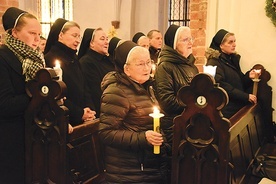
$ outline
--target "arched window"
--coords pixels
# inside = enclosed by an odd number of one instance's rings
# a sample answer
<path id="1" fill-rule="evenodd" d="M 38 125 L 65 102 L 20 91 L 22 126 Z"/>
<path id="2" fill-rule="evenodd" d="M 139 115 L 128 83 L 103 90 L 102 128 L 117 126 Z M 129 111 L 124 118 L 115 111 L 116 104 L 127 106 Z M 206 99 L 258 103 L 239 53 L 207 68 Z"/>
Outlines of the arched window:
<path id="1" fill-rule="evenodd" d="M 169 0 L 169 4 L 168 21 L 169 25 L 174 24 L 182 26 L 189 26 L 190 19 L 189 14 L 189 12 L 190 0 Z"/>
<path id="2" fill-rule="evenodd" d="M 43 35 L 46 39 L 47 37 L 51 26 L 57 18 L 64 18 L 68 20 L 72 20 L 73 18 L 73 0 L 40 0 L 40 2 L 38 6 L 38 11 L 39 11 L 38 15 L 40 16 L 39 18 L 41 22 L 42 28 L 42 37 Z"/>

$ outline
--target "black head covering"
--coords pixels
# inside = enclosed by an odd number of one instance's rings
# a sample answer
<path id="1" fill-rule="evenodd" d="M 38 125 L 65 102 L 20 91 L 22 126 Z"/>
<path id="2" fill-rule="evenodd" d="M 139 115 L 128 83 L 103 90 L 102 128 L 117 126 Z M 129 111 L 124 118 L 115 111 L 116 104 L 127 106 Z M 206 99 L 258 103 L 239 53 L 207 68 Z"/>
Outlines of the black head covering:
<path id="1" fill-rule="evenodd" d="M 87 28 L 84 32 L 82 40 L 80 46 L 78 54 L 78 58 L 80 59 L 84 54 L 85 56 L 86 51 L 90 48 L 90 44 L 92 37 L 92 35 L 95 30 L 96 29 Z"/>
<path id="2" fill-rule="evenodd" d="M 141 32 L 138 32 L 133 36 L 132 41 L 135 43 L 137 43 L 140 37 L 145 36 L 145 34 Z"/>
<path id="3" fill-rule="evenodd" d="M 117 71 L 122 72 L 124 71 L 124 65 L 126 62 L 128 55 L 132 48 L 137 47 L 135 46 L 139 46 L 137 44 L 131 41 L 126 41 L 124 42 L 118 46 L 115 50 L 115 67 Z"/>
<path id="4" fill-rule="evenodd" d="M 45 55 L 50 49 L 58 40 L 59 35 L 65 23 L 69 21 L 62 18 L 58 18 L 54 23 L 51 28 L 48 36 L 44 52 Z"/>
<path id="5" fill-rule="evenodd" d="M 11 7 L 7 9 L 4 13 L 2 17 L 2 21 L 5 32 L 6 31 L 15 27 L 19 18 L 24 14 L 28 12 L 22 10 L 15 7 Z"/>
<path id="6" fill-rule="evenodd" d="M 110 53 L 108 54 L 112 56 L 113 55 L 116 48 L 118 44 L 121 39 L 116 37 L 115 37 L 111 38 L 111 40 L 109 42 L 108 53 Z"/>
<path id="7" fill-rule="evenodd" d="M 180 26 L 172 24 L 167 30 L 165 34 L 164 39 L 166 45 L 171 47 L 174 48 L 175 36 L 177 31 Z"/>
<path id="8" fill-rule="evenodd" d="M 213 38 L 211 44 L 210 43 L 210 48 L 214 48 L 213 49 L 221 51 L 220 46 L 220 45 L 222 42 L 222 41 L 226 34 L 230 33 L 229 32 L 223 29 L 220 29 Z"/>

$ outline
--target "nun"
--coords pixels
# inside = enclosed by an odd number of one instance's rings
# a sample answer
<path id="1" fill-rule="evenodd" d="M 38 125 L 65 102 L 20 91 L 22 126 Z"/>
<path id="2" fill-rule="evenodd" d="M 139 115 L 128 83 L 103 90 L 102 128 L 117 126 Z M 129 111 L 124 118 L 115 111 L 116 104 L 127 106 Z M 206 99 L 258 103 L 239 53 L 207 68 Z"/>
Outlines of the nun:
<path id="1" fill-rule="evenodd" d="M 62 81 L 66 84 L 67 88 L 66 101 L 65 99 L 64 104 L 69 110 L 69 119 L 70 125 L 75 126 L 83 123 L 86 121 L 95 119 L 95 114 L 93 101 L 90 97 L 86 92 L 86 82 L 83 75 L 81 70 L 80 65 L 77 54 L 77 49 L 79 45 L 81 40 L 80 31 L 80 26 L 76 22 L 72 21 L 68 21 L 59 17 L 54 23 L 50 30 L 45 49 L 44 51 L 45 55 L 45 60 L 48 67 L 55 67 L 59 66 L 62 70 Z M 69 128 L 69 134 L 73 130 Z"/>
<path id="2" fill-rule="evenodd" d="M 4 44 L 0 46 L 0 98 L 0 179 L 0 183 L 10 184 L 19 183 L 24 183 L 25 151 L 24 147 L 25 137 L 24 133 L 25 129 L 25 124 L 24 113 L 28 106 L 30 99 L 26 93 L 25 89 L 27 81 L 32 80 L 35 76 L 37 71 L 45 66 L 44 60 L 42 55 L 39 51 L 38 47 L 40 40 L 41 26 L 37 18 L 33 15 L 23 10 L 13 7 L 9 7 L 4 13 L 2 17 L 3 26 L 6 32 Z"/>
<path id="3" fill-rule="evenodd" d="M 97 119 L 100 115 L 100 104 L 102 92 L 101 87 L 101 83 L 104 76 L 109 72 L 114 70 L 114 65 L 111 60 L 108 53 L 109 45 L 108 38 L 106 34 L 102 28 L 93 29 L 89 28 L 85 30 L 83 39 L 80 48 L 79 57 L 82 70 L 84 76 L 88 86 L 87 91 L 91 96 L 94 101 L 95 108 L 96 112 Z"/>

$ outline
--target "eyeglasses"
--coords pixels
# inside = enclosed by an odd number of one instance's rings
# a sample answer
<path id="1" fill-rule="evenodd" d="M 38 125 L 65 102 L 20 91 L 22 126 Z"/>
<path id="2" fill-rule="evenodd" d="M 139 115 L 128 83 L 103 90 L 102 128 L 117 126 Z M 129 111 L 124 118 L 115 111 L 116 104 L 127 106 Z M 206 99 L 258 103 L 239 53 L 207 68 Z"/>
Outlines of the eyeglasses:
<path id="1" fill-rule="evenodd" d="M 151 68 L 152 66 L 153 61 L 151 60 L 149 60 L 145 62 L 134 63 L 134 64 L 137 68 L 141 68 L 140 69 L 145 67 L 146 66 Z M 129 65 L 131 63 L 125 63 Z"/>
<path id="2" fill-rule="evenodd" d="M 71 34 L 69 33 L 65 33 L 63 34 L 68 34 L 74 38 L 76 39 L 80 39 L 81 41 L 82 38 L 79 34 L 75 33 Z"/>
<path id="3" fill-rule="evenodd" d="M 185 38 L 179 41 L 185 42 L 183 43 L 188 43 L 189 42 L 193 43 L 193 41 L 194 41 L 192 37 L 189 37 Z"/>

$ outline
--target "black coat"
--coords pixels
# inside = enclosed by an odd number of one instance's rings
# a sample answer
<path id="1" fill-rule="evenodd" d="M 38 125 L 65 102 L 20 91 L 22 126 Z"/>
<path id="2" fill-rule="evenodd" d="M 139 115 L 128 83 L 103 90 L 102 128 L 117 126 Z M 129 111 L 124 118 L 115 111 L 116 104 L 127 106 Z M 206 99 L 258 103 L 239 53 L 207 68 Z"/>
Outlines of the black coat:
<path id="1" fill-rule="evenodd" d="M 229 102 L 222 110 L 224 117 L 229 118 L 233 115 L 240 109 L 247 104 L 249 104 L 249 95 L 246 91 L 253 83 L 249 76 L 244 74 L 241 70 L 240 65 L 240 55 L 234 54 L 228 55 L 213 49 L 209 48 L 206 52 L 207 61 L 206 65 L 210 65 L 217 66 L 215 80 L 219 85 L 221 87 L 227 92 L 229 98 Z"/>
<path id="2" fill-rule="evenodd" d="M 114 72 L 110 72 L 104 77 L 102 86 L 104 91 L 103 92 L 100 118 L 99 135 L 104 144 L 104 148 L 106 169 L 106 181 L 113 183 L 154 183 L 159 184 L 166 183 L 167 161 L 165 143 L 162 144 L 160 154 L 153 154 L 153 146 L 148 143 L 145 136 L 145 131 L 153 129 L 153 119 L 148 115 L 153 112 L 153 106 L 156 105 L 156 101 L 148 90 L 149 88 L 149 84 L 141 85 L 130 80 L 125 74 L 121 74 Z"/>
<path id="3" fill-rule="evenodd" d="M 165 133 L 170 144 L 172 143 L 172 134 L 173 118 L 178 115 L 179 115 L 183 112 L 184 108 L 182 105 L 180 105 L 177 99 L 177 95 L 178 91 L 181 87 L 189 85 L 193 77 L 198 73 L 198 68 L 194 65 L 195 59 L 192 54 L 187 58 L 184 57 L 177 52 L 177 51 L 166 45 L 165 45 L 162 50 L 160 54 L 160 59 L 155 75 L 155 88 L 156 96 L 161 108 L 165 112 L 165 116 L 166 117 L 162 118 L 161 126 Z"/>
<path id="4" fill-rule="evenodd" d="M 24 136 L 25 126 L 24 113 L 29 103 L 30 99 L 27 95 L 25 91 L 25 78 L 22 74 L 22 65 L 21 63 L 11 50 L 9 50 L 6 46 L 2 45 L 0 48 L 0 107 L 0 177 L 0 183 L 6 183 L 4 184 L 15 183 L 24 183 L 24 154 L 25 156 L 24 147 L 25 140 Z"/>
<path id="5" fill-rule="evenodd" d="M 76 51 L 70 48 L 59 42 L 52 46 L 45 56 L 45 62 L 48 67 L 55 67 L 55 60 L 59 60 L 63 72 L 62 79 L 65 84 L 66 84 L 67 88 L 66 99 L 64 103 L 69 110 L 70 124 L 74 126 L 82 123 L 82 117 L 84 113 L 84 108 L 87 107 L 94 109 L 94 106 L 92 100 L 86 92 L 86 83 L 81 70 L 79 62 L 77 58 Z"/>
<path id="6" fill-rule="evenodd" d="M 83 57 L 81 57 L 80 61 L 79 59 L 83 73 L 88 85 L 88 92 L 93 100 L 95 106 L 96 114 L 97 112 L 96 117 L 100 117 L 100 107 L 102 91 L 101 88 L 101 84 L 102 80 L 107 73 L 115 70 L 115 66 L 114 65 L 110 60 L 108 56 L 104 55 L 101 54 L 93 50 L 89 49 Z"/>
<path id="7" fill-rule="evenodd" d="M 152 61 L 153 59 L 154 63 L 158 64 L 156 63 L 158 63 L 158 59 L 161 49 L 157 49 L 151 46 L 149 47 L 150 57 Z"/>

